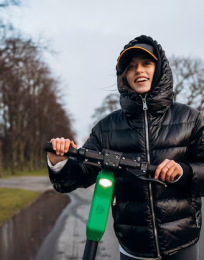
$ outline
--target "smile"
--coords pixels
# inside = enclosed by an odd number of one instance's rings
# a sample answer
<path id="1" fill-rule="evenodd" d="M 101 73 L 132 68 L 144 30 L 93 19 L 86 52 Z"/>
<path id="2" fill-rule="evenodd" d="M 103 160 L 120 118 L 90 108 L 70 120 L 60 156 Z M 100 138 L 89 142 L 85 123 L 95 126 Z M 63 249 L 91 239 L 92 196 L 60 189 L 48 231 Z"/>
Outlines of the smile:
<path id="1" fill-rule="evenodd" d="M 140 82 L 144 82 L 148 80 L 148 79 L 144 77 L 139 77 L 141 78 L 137 78 L 135 81 L 136 83 Z"/>

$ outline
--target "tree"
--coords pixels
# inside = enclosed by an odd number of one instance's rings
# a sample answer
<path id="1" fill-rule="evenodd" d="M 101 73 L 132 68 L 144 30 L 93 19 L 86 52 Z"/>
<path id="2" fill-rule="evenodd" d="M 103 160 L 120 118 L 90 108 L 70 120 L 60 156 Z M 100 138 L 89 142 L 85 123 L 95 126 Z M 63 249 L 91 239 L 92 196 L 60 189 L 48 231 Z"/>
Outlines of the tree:
<path id="1" fill-rule="evenodd" d="M 0 134 L 0 147 L 3 151 L 1 159 L 4 163 L 3 168 L 10 168 L 14 175 L 17 169 L 24 170 L 25 167 L 31 170 L 42 167 L 45 163 L 43 152 L 43 146 L 46 141 L 56 136 L 70 136 L 71 139 L 74 139 L 74 135 L 71 129 L 71 121 L 59 97 L 59 91 L 61 83 L 53 77 L 48 65 L 43 62 L 42 57 L 43 48 L 31 39 L 24 39 L 22 35 L 15 33 L 14 29 L 9 29 L 14 31 L 14 33 L 9 32 L 7 27 L 2 27 L 5 31 L 0 42 Z"/>
<path id="2" fill-rule="evenodd" d="M 198 58 L 173 56 L 169 59 L 170 65 L 172 69 L 174 81 L 174 97 L 176 101 L 179 101 L 195 108 L 204 113 L 204 62 Z"/>
<path id="3" fill-rule="evenodd" d="M 94 115 L 93 113 L 92 117 L 94 120 L 94 124 L 95 124 L 100 120 L 110 113 L 114 111 L 119 109 L 120 108 L 119 99 L 119 94 L 117 93 L 112 93 L 114 94 L 107 95 L 102 102 L 102 105 L 94 110 Z"/>

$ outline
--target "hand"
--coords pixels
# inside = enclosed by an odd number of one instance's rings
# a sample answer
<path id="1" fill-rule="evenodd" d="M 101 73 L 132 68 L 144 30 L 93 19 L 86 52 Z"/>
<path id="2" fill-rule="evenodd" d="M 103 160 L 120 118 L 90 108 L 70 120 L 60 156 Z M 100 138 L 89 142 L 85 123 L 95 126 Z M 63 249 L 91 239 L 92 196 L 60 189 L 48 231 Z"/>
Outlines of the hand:
<path id="1" fill-rule="evenodd" d="M 53 148 L 56 152 L 56 154 L 48 152 L 48 157 L 50 161 L 52 164 L 53 165 L 57 164 L 59 162 L 64 160 L 68 158 L 68 156 L 64 156 L 63 157 L 64 153 L 68 152 L 70 146 L 74 148 L 78 148 L 77 147 L 74 142 L 75 141 L 70 141 L 70 139 L 64 139 L 64 137 L 60 137 L 62 138 L 55 138 L 51 139 L 52 146 Z"/>
<path id="2" fill-rule="evenodd" d="M 169 182 L 173 181 L 179 177 L 182 173 L 182 170 L 180 166 L 173 160 L 166 159 L 157 167 L 154 178 L 156 179 L 160 179 L 160 180 Z"/>

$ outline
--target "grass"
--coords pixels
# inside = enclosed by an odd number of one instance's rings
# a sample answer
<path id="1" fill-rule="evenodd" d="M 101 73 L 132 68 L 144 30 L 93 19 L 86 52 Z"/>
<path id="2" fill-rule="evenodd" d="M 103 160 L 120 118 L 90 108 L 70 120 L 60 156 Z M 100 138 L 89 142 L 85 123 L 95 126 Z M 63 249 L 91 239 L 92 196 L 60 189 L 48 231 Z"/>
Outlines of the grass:
<path id="1" fill-rule="evenodd" d="M 6 188 L 0 188 L 0 226 L 7 220 L 16 212 L 19 210 L 24 208 L 34 200 L 39 194 L 39 192 L 33 191 L 29 191 L 20 189 Z"/>
<path id="2" fill-rule="evenodd" d="M 44 169 L 41 169 L 33 171 L 26 171 L 20 172 L 22 171 L 17 171 L 15 175 L 13 175 L 9 172 L 5 172 L 5 174 L 0 178 L 8 178 L 22 176 L 48 176 L 48 172 L 47 168 L 42 168 Z"/>

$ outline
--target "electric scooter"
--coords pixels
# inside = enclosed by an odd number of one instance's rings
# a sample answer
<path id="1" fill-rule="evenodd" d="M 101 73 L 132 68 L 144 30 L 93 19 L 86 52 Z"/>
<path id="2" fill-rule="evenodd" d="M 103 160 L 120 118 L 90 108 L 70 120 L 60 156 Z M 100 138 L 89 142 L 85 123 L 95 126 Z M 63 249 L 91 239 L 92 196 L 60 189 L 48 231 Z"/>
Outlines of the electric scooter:
<path id="1" fill-rule="evenodd" d="M 87 239 L 83 257 L 83 260 L 95 260 L 98 243 L 101 239 L 105 231 L 109 213 L 110 205 L 112 198 L 114 188 L 115 180 L 113 173 L 114 169 L 126 169 L 136 177 L 145 181 L 151 181 L 159 183 L 165 186 L 167 184 L 159 180 L 156 180 L 151 177 L 156 170 L 157 166 L 151 165 L 144 161 L 141 161 L 141 158 L 131 159 L 125 158 L 122 153 L 110 150 L 105 149 L 101 152 L 91 150 L 83 148 L 76 149 L 70 147 L 68 152 L 64 155 L 74 157 L 81 161 L 85 164 L 89 164 L 97 167 L 102 169 L 97 177 L 88 219 L 86 230 L 86 235 Z M 56 153 L 55 152 L 52 147 L 52 143 L 48 142 L 47 141 L 44 151 Z M 131 169 L 138 169 L 138 172 L 131 171 Z"/>

